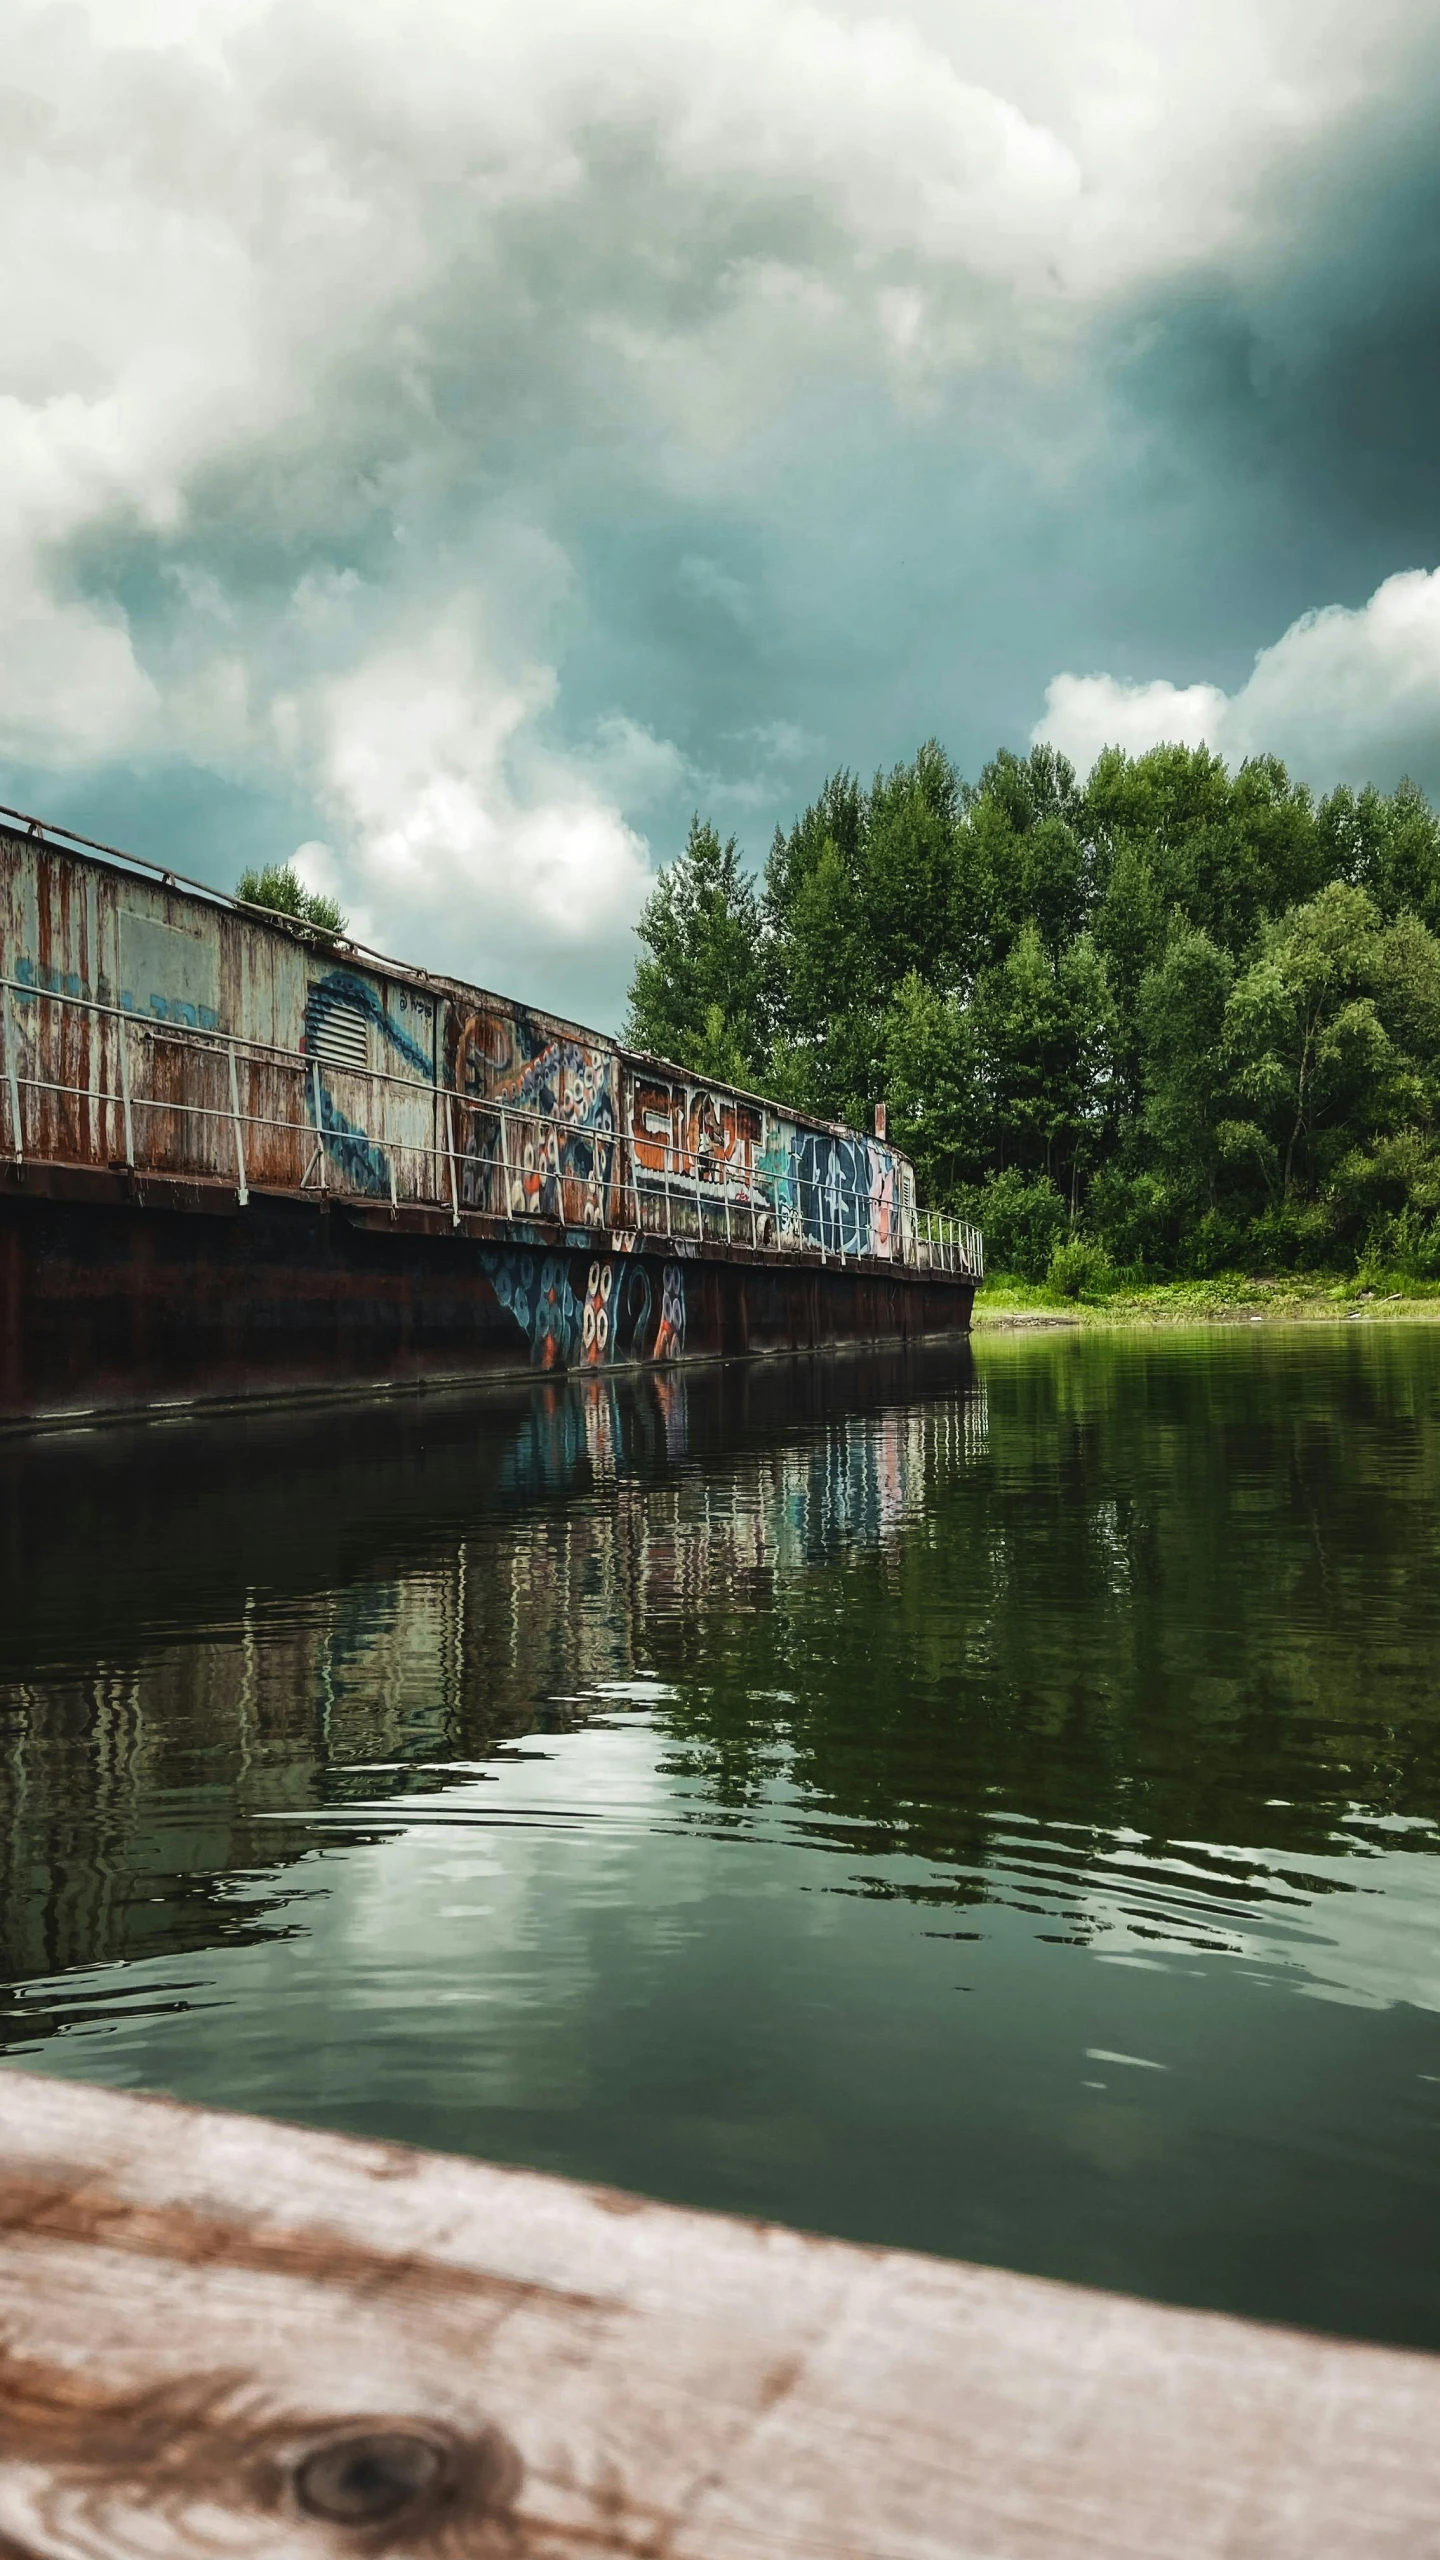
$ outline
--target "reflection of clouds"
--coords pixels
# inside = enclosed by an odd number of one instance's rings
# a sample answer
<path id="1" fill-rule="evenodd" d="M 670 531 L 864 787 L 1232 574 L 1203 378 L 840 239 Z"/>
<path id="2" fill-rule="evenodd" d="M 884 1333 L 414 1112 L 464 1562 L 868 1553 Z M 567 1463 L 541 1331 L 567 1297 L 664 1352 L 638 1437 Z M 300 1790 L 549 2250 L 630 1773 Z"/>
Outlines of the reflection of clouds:
<path id="1" fill-rule="evenodd" d="M 1203 1844 L 1180 1844 L 1166 1857 L 1118 1848 L 1099 1861 L 1081 1889 L 1085 1919 L 1104 1961 L 1170 1969 L 1165 1950 L 1187 1959 L 1197 1952 L 1236 1959 L 1251 1973 L 1290 1987 L 1307 1997 L 1380 2008 L 1402 2003 L 1440 2011 L 1440 1863 L 1428 1825 L 1395 1826 L 1425 1832 L 1425 1848 L 1348 1845 L 1333 1853 L 1306 1853 L 1302 1861 L 1282 1853 Z"/>
<path id="2" fill-rule="evenodd" d="M 830 1891 L 977 1915 L 985 1906 L 1029 1917 L 1040 1940 L 1090 1948 L 1102 1963 L 1144 1972 L 1201 1974 L 1219 1957 L 1254 1979 L 1313 1998 L 1379 2009 L 1402 2003 L 1440 2012 L 1440 1831 L 1424 1821 L 1354 1814 L 1339 1827 L 1334 1851 L 1293 1853 L 1191 1841 L 1156 1849 L 1141 1832 L 1031 1817 L 1006 1807 L 989 1813 L 973 1860 L 940 1863 L 900 1851 L 837 1879 Z M 844 1819 L 808 1808 L 802 1795 L 783 1808 L 770 1790 L 770 1807 L 794 1840 L 847 1852 Z"/>
<path id="3" fill-rule="evenodd" d="M 681 1842 L 745 1843 L 819 1853 L 833 1874 L 815 1878 L 825 1900 L 873 1899 L 1015 1911 L 1033 1918 L 1036 1938 L 1089 1947 L 1101 1964 L 1155 1974 L 1204 1975 L 1220 1959 L 1253 1982 L 1348 2006 L 1440 2010 L 1440 1857 L 1425 1849 L 1361 1843 L 1298 1856 L 1194 1842 L 1157 1854 L 1137 1832 L 1098 1836 L 1081 1825 L 1044 1826 L 1005 1812 L 995 1816 L 983 1866 L 940 1868 L 903 1851 L 853 1864 L 865 1826 L 822 1808 L 795 1775 L 793 1751 L 779 1740 L 751 1772 L 754 1790 L 743 1805 L 721 1803 L 646 1711 L 673 1701 L 667 1683 L 617 1679 L 573 1702 L 591 1713 L 579 1729 L 514 1748 L 435 1795 L 271 1817 L 281 1829 L 355 1843 L 361 1858 L 330 1878 L 336 1922 L 361 1970 L 421 1950 L 434 1936 L 437 1897 L 447 1903 L 446 1926 L 478 1928 L 493 1999 L 497 1959 L 564 1936 L 577 1997 L 594 1956 L 594 1913 L 605 1907 L 685 1935 L 690 1911 L 716 1884 L 709 1861 L 688 1864 Z M 568 1921 L 553 1908 L 557 1895 L 575 1905 Z"/>

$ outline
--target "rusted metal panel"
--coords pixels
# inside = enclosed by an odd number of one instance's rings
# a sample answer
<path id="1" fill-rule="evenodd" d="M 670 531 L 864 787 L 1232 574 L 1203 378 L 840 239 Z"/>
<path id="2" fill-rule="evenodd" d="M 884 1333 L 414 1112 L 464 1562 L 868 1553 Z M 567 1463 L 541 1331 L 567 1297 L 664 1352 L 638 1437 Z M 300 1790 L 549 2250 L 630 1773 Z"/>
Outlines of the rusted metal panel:
<path id="1" fill-rule="evenodd" d="M 906 1159 L 890 1145 L 779 1110 L 765 1102 L 626 1055 L 624 1084 L 626 1121 L 639 1226 L 647 1233 L 683 1235 L 889 1261 L 914 1259 L 914 1178 Z"/>
<path id="2" fill-rule="evenodd" d="M 912 1176 L 899 1150 L 628 1053 L 599 1035 L 483 991 L 382 968 L 347 946 L 35 839 L 3 840 L 7 1087 L 20 1097 L 19 1151 L 30 1157 L 227 1181 L 244 1166 L 252 1189 L 310 1190 L 594 1232 L 633 1227 L 653 1236 L 886 1261 L 918 1258 Z"/>
<path id="3" fill-rule="evenodd" d="M 226 1179 L 235 1171 L 237 1100 L 250 1179 L 257 1185 L 299 1190 L 318 1178 L 321 1157 L 330 1188 L 379 1196 L 397 1196 L 433 1202 L 444 1192 L 435 1101 L 438 997 L 419 986 L 360 965 L 331 947 L 27 837 L 1 839 L 0 972 L 20 1103 L 19 1152 L 40 1160 L 97 1164 L 130 1162 L 147 1172 Z M 358 1026 L 360 1050 L 314 1056 L 318 1035 L 338 1020 Z"/>
<path id="4" fill-rule="evenodd" d="M 622 1224 L 618 1135 L 619 1060 L 616 1045 L 525 1006 L 478 994 L 450 1000 L 450 1083 L 460 1102 L 460 1196 L 464 1207 L 502 1216 L 599 1229 Z"/>
<path id="5" fill-rule="evenodd" d="M 655 1065 L 627 1060 L 624 1080 L 631 1173 L 636 1205 L 636 1222 L 643 1231 L 772 1246 L 780 1241 L 773 1186 L 766 1169 L 766 1107 L 723 1088 L 681 1078 Z"/>
<path id="6" fill-rule="evenodd" d="M 11 1421 L 69 1411 L 134 1409 L 184 1398 L 216 1399 L 554 1370 L 670 1365 L 681 1361 L 965 1335 L 973 1293 L 969 1284 L 907 1270 L 663 1245 L 651 1252 L 531 1244 L 453 1234 L 448 1214 L 345 1204 L 327 1196 L 254 1192 L 242 1210 L 234 1187 L 151 1179 L 142 1204 L 119 1171 L 0 1164 L 0 1416 Z"/>

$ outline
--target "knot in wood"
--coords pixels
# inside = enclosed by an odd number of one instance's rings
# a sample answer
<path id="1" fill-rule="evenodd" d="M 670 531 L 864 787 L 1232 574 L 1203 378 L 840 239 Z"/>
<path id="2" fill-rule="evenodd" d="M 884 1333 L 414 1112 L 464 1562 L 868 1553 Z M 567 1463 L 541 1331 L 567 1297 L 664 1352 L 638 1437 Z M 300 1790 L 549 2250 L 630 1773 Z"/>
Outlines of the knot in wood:
<path id="1" fill-rule="evenodd" d="M 297 2501 L 303 2512 L 333 2524 L 358 2528 L 418 2520 L 455 2496 L 460 2486 L 452 2451 L 442 2439 L 407 2428 L 369 2428 L 338 2436 L 309 2451 L 296 2467 L 294 2482 Z"/>

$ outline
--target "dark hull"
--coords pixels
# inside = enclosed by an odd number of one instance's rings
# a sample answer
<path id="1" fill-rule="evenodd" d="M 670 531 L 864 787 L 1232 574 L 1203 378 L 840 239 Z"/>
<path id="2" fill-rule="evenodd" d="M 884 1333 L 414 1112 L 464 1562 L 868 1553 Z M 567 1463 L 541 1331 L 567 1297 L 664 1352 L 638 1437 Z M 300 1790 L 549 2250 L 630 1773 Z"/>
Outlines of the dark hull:
<path id="1" fill-rule="evenodd" d="M 383 1210 L 254 1192 L 245 1208 L 220 1184 L 136 1181 L 123 1173 L 34 1164 L 0 1171 L 0 1420 L 10 1424 L 203 1402 L 299 1396 L 548 1371 L 588 1371 L 965 1336 L 974 1293 L 970 1280 L 882 1263 L 682 1244 L 656 1252 L 632 1237 L 587 1238 L 468 1218 L 460 1231 L 432 1212 Z"/>

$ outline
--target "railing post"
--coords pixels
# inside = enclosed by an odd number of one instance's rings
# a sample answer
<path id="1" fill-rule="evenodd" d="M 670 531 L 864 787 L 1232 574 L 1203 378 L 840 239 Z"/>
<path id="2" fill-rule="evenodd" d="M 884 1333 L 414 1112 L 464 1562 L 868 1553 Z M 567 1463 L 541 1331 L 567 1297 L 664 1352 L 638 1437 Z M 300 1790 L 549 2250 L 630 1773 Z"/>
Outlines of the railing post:
<path id="1" fill-rule="evenodd" d="M 5 1070 L 9 1093 L 14 1163 L 19 1165 L 24 1163 L 23 1131 L 20 1113 L 20 1100 L 18 1074 L 15 1059 L 13 1026 L 11 1017 L 12 995 L 8 984 L 0 993 L 0 1034 L 3 1038 Z"/>
<path id="2" fill-rule="evenodd" d="M 228 1046 L 228 1061 L 232 1116 L 237 1164 L 239 1206 L 248 1205 L 248 1190 L 243 1139 L 243 1129 L 239 1104 L 238 1077 L 235 1046 L 233 1039 Z M 126 1093 L 127 1151 L 129 1146 L 129 1098 L 127 1077 Z M 123 1028 L 122 1024 L 122 1059 L 123 1055 Z"/>
<path id="3" fill-rule="evenodd" d="M 318 1059 L 312 1056 L 311 1061 L 312 1090 L 316 1124 L 319 1187 L 323 1193 L 327 1188 L 327 1173 L 324 1144 L 324 1132 L 322 1114 L 321 1088 L 319 1076 Z"/>
<path id="4" fill-rule="evenodd" d="M 508 1107 L 502 1103 L 498 1110 L 499 1126 L 500 1165 L 502 1179 L 502 1195 L 501 1212 L 507 1219 L 513 1214 L 512 1207 L 509 1156 L 507 1140 Z"/>
<path id="5" fill-rule="evenodd" d="M 458 1230 L 461 1224 L 456 1156 L 455 1151 L 452 1096 L 446 1094 L 446 1123 L 452 1207 L 452 1226 Z"/>
<path id="6" fill-rule="evenodd" d="M 132 1102 L 128 1054 L 128 1023 L 123 1013 L 117 1015 L 117 1039 L 122 1105 L 126 1165 L 129 1170 L 135 1170 Z"/>

